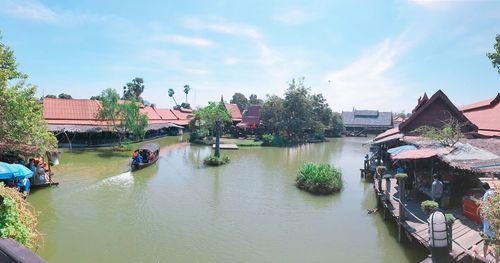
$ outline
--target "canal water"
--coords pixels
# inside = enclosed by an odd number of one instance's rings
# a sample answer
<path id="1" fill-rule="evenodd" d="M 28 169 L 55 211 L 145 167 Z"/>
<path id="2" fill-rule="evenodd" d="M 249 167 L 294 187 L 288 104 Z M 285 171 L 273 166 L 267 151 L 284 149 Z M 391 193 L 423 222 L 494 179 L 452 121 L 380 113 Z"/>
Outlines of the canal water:
<path id="1" fill-rule="evenodd" d="M 216 168 L 202 166 L 202 159 L 210 154 L 211 148 L 180 143 L 178 137 L 168 137 L 156 141 L 162 145 L 161 157 L 157 164 L 137 172 L 129 173 L 127 166 L 130 153 L 114 154 L 105 149 L 63 152 L 60 165 L 55 169 L 57 178 L 61 183 L 59 187 L 34 191 L 28 200 L 39 213 L 39 227 L 44 236 L 44 245 L 36 252 L 50 262 L 399 262 L 418 262 L 426 256 L 426 252 L 409 244 L 401 245 L 396 240 L 397 231 L 393 222 L 385 222 L 379 214 L 368 215 L 366 209 L 376 207 L 376 202 L 371 185 L 361 181 L 359 169 L 367 149 L 361 145 L 367 138 L 349 138 L 333 139 L 329 142 L 293 148 L 250 147 L 227 152 L 231 157 L 231 164 Z M 294 185 L 297 168 L 306 161 L 330 163 L 341 168 L 346 186 L 342 192 L 329 196 L 315 196 L 297 189 Z"/>

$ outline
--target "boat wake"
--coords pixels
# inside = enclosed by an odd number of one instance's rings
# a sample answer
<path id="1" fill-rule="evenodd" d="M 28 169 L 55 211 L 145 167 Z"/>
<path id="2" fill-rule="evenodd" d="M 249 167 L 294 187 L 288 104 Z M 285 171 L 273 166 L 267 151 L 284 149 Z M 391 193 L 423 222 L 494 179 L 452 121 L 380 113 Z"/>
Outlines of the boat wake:
<path id="1" fill-rule="evenodd" d="M 116 187 L 127 188 L 134 184 L 134 178 L 131 172 L 132 171 L 127 171 L 127 172 L 110 177 L 104 179 L 88 187 L 88 189 L 93 189 L 103 187 L 107 187 L 111 186 Z"/>

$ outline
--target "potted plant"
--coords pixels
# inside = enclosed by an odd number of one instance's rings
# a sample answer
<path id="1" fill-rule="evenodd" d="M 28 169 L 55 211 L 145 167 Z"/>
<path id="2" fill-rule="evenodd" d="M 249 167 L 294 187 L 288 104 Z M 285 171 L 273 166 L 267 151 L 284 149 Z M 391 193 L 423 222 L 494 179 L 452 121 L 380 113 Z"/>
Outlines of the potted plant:
<path id="1" fill-rule="evenodd" d="M 422 211 L 423 211 L 428 215 L 432 214 L 433 212 L 437 210 L 439 206 L 437 202 L 430 200 L 426 200 L 421 203 L 421 207 Z"/>

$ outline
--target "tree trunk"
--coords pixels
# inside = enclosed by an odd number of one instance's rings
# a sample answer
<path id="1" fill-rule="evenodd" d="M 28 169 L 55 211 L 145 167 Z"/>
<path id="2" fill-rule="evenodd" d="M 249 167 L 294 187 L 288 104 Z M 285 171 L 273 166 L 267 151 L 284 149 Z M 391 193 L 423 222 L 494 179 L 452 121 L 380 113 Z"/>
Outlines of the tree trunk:
<path id="1" fill-rule="evenodd" d="M 216 121 L 215 124 L 215 134 L 216 138 L 215 143 L 215 151 L 214 155 L 219 158 L 220 156 L 220 121 Z"/>

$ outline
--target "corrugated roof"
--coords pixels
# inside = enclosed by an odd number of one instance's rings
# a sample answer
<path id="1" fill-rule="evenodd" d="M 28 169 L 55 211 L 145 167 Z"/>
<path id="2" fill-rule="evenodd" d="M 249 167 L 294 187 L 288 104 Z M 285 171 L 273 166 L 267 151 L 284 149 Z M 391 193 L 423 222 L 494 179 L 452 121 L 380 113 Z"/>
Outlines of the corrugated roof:
<path id="1" fill-rule="evenodd" d="M 500 92 L 497 97 L 482 101 L 466 106 L 461 109 L 466 117 L 473 123 L 478 127 L 478 133 L 485 136 L 500 136 Z"/>
<path id="2" fill-rule="evenodd" d="M 378 112 L 378 116 L 373 114 L 374 113 L 362 115 L 358 115 L 357 112 L 372 112 L 370 111 L 360 111 L 356 110 L 356 113 L 348 111 L 349 112 L 342 112 L 342 116 L 343 122 L 346 127 L 363 127 L 367 126 L 388 127 L 392 127 L 392 112 Z"/>
<path id="3" fill-rule="evenodd" d="M 100 110 L 100 102 L 96 100 L 82 99 L 62 99 L 44 98 L 43 102 L 44 108 L 44 118 L 48 120 L 49 119 L 55 119 L 78 120 L 95 120 Z"/>
<path id="4" fill-rule="evenodd" d="M 155 108 L 155 110 L 160 117 L 164 120 L 175 120 L 179 119 L 172 113 L 172 110 L 168 109 L 161 109 Z"/>

